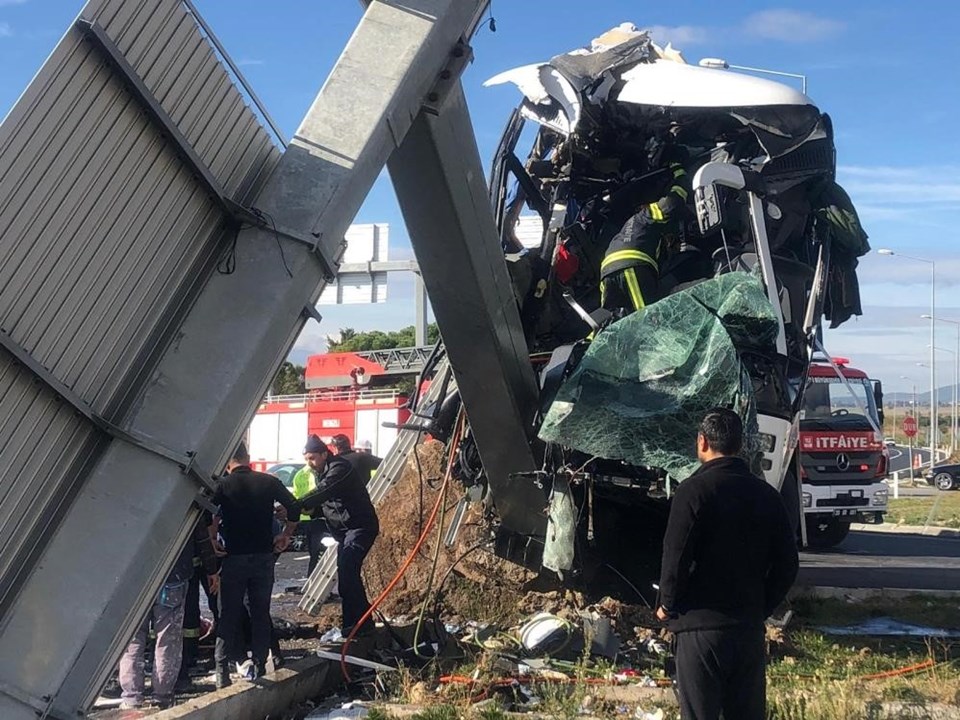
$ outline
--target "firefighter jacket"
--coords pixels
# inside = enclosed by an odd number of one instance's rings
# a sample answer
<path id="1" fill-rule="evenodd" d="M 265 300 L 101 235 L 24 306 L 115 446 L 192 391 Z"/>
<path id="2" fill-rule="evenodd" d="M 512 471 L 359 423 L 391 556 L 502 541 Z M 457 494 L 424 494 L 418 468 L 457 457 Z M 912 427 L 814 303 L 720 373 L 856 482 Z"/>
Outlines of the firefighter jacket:
<path id="1" fill-rule="evenodd" d="M 366 478 L 362 478 L 349 461 L 339 456 L 328 455 L 327 461 L 313 491 L 309 492 L 300 499 L 301 508 L 315 516 L 319 510 L 335 537 L 353 529 L 367 529 L 378 531 L 379 527 L 378 519 L 366 487 Z"/>
<path id="2" fill-rule="evenodd" d="M 670 167 L 673 174 L 672 183 L 667 193 L 657 201 L 643 206 L 626 222 L 618 234 L 613 237 L 601 265 L 601 280 L 627 269 L 645 265 L 658 274 L 662 240 L 669 233 L 678 233 L 679 226 L 685 215 L 689 184 L 686 172 L 680 164 L 674 163 Z"/>

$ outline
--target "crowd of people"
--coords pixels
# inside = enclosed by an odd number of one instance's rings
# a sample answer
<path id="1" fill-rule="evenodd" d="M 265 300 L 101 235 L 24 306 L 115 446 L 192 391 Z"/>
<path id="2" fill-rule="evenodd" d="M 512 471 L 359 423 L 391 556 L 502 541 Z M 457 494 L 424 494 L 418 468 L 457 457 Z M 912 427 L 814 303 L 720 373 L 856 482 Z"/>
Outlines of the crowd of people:
<path id="1" fill-rule="evenodd" d="M 251 680 L 265 673 L 270 655 L 276 665 L 283 661 L 269 615 L 275 562 L 289 544 L 298 523 L 304 522 L 310 549 L 310 571 L 315 568 L 322 537 L 330 537 L 337 548 L 337 567 L 345 636 L 355 629 L 370 608 L 361 574 L 362 565 L 379 532 L 379 522 L 366 486 L 380 459 L 353 449 L 345 435 L 332 439 L 333 450 L 314 434 L 304 444 L 305 467 L 295 476 L 293 494 L 275 476 L 254 471 L 243 443 L 234 452 L 212 500 L 218 513 L 208 515 L 196 526 L 144 621 L 122 657 L 119 674 L 124 708 L 140 707 L 144 700 L 144 663 L 148 629 L 152 626 L 155 636 L 152 682 L 154 703 L 162 707 L 172 704 L 178 676 L 191 643 L 183 644 L 185 624 L 190 630 L 195 620 L 184 617 L 192 585 L 197 598 L 202 583 L 216 611 L 215 679 L 218 689 L 230 685 L 233 663 Z M 744 430 L 737 413 L 719 408 L 709 412 L 699 426 L 696 449 L 702 467 L 679 486 L 673 498 L 664 540 L 657 615 L 674 632 L 678 695 L 683 719 L 716 720 L 720 717 L 760 720 L 766 717 L 764 621 L 784 599 L 798 572 L 796 537 L 780 495 L 766 481 L 753 475 L 740 455 Z"/>
<path id="2" fill-rule="evenodd" d="M 366 486 L 381 461 L 369 452 L 353 449 L 348 437 L 339 434 L 332 439 L 333 451 L 316 435 L 310 435 L 304 447 L 305 464 L 294 479 L 294 494 L 275 476 L 252 470 L 248 451 L 242 442 L 232 454 L 212 500 L 218 512 L 203 514 L 169 574 L 159 594 L 120 661 L 121 707 L 127 710 L 143 706 L 149 631 L 153 631 L 151 683 L 153 705 L 163 708 L 173 704 L 175 692 L 189 687 L 188 667 L 195 661 L 201 628 L 199 590 L 203 586 L 214 618 L 215 648 L 215 682 L 218 689 L 231 685 L 233 672 L 251 681 L 266 673 L 269 660 L 276 669 L 284 662 L 269 614 L 276 561 L 288 547 L 299 523 L 303 522 L 310 550 L 309 573 L 313 572 L 325 544 L 336 547 L 339 592 L 342 604 L 344 634 L 350 632 L 370 607 L 361 575 L 362 564 L 379 532 L 379 522 Z"/>

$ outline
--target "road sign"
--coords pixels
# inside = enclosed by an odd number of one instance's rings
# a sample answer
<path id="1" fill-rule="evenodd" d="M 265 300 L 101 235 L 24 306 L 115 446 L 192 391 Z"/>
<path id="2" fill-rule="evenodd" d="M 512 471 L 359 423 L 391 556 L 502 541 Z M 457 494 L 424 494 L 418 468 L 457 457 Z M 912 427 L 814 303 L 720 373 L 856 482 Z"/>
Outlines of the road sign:
<path id="1" fill-rule="evenodd" d="M 917 422 L 915 418 L 911 416 L 908 416 L 903 419 L 902 426 L 903 431 L 906 436 L 911 438 L 917 435 Z"/>

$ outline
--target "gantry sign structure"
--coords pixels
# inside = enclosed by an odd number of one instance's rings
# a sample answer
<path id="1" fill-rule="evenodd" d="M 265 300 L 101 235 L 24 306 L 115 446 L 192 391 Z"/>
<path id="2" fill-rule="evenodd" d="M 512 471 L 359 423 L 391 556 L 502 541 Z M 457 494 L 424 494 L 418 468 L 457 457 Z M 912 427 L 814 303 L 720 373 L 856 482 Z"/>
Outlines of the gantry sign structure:
<path id="1" fill-rule="evenodd" d="M 509 473 L 535 469 L 527 439 L 536 388 L 490 205 L 459 76 L 471 57 L 469 42 L 488 0 L 377 0 L 371 4 L 289 145 L 276 142 L 249 105 L 189 0 L 90 0 L 0 128 L 0 420 L 0 718 L 75 718 L 89 706 L 154 597 L 203 506 L 213 481 L 313 308 L 326 282 L 336 275 L 347 228 L 384 165 L 391 172 L 419 263 L 492 488 L 505 488 Z M 542 530 L 522 486 L 497 504 L 504 526 L 520 533 Z"/>

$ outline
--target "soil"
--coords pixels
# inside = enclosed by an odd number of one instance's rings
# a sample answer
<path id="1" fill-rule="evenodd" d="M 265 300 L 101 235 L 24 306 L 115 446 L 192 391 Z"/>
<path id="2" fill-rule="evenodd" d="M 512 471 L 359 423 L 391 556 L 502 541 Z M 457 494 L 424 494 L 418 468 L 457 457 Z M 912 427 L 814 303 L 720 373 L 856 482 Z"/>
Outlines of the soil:
<path id="1" fill-rule="evenodd" d="M 489 545 L 490 533 L 481 503 L 470 503 L 452 548 L 444 546 L 442 540 L 453 519 L 455 508 L 462 495 L 462 487 L 451 479 L 444 502 L 445 514 L 442 526 L 438 518 L 418 554 L 390 594 L 378 608 L 388 617 L 409 616 L 418 613 L 425 598 L 429 596 L 432 610 L 436 595 L 431 591 L 431 572 L 438 541 L 441 545 L 432 585 L 433 591 L 443 579 L 442 600 L 445 618 L 453 622 L 461 619 L 501 623 L 507 615 L 515 615 L 517 598 L 523 596 L 524 588 L 536 578 L 536 574 L 497 557 L 480 545 Z M 421 444 L 409 458 L 406 470 L 378 507 L 381 524 L 381 533 L 364 564 L 364 578 L 371 600 L 390 583 L 418 540 L 442 487 L 444 445 L 432 440 Z"/>

